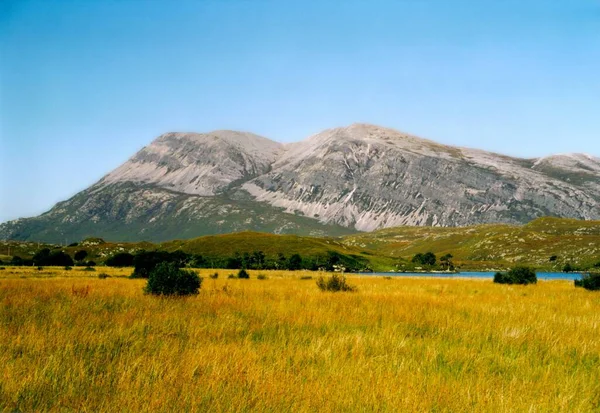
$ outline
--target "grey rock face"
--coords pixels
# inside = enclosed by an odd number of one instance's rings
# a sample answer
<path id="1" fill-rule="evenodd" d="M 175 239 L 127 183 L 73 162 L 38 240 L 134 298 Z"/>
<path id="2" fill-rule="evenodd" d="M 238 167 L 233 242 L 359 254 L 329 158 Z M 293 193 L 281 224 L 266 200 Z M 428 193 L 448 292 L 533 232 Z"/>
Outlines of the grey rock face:
<path id="1" fill-rule="evenodd" d="M 267 172 L 276 158 L 282 151 L 282 145 L 254 134 L 231 131 L 216 131 L 207 134 L 185 133 L 169 133 L 162 135 L 135 155 L 128 161 L 102 179 L 101 184 L 105 185 L 120 182 L 132 182 L 144 184 L 152 184 L 175 191 L 190 194 L 209 196 L 224 192 L 233 182 L 250 179 Z"/>
<path id="2" fill-rule="evenodd" d="M 545 215 L 600 220 L 600 158 L 582 154 L 557 155 L 536 159 L 519 159 L 483 151 L 442 145 L 390 129 L 356 123 L 348 127 L 327 130 L 298 143 L 283 145 L 249 133 L 220 131 L 205 134 L 171 133 L 162 135 L 96 184 L 38 217 L 13 221 L 0 225 L 0 239 L 59 241 L 92 235 L 124 240 L 150 239 L 155 241 L 248 229 L 305 234 L 342 234 L 354 230 L 366 231 L 402 225 L 458 226 L 490 222 L 521 223 Z"/>
<path id="3" fill-rule="evenodd" d="M 353 125 L 349 127 L 325 131 L 289 148 L 285 156 L 274 164 L 272 171 L 248 182 L 242 186 L 257 199 L 291 211 L 299 211 L 324 223 L 336 223 L 365 231 L 402 225 L 427 225 L 458 226 L 490 222 L 523 223 L 540 216 L 551 215 L 588 219 L 600 219 L 600 211 L 598 207 L 600 175 L 598 158 L 578 154 L 539 160 L 519 159 L 482 151 L 446 146 L 388 129 L 370 125 Z M 552 173 L 548 173 L 549 168 L 542 168 L 547 164 L 552 165 Z M 579 181 L 573 182 L 572 175 L 578 175 Z"/>

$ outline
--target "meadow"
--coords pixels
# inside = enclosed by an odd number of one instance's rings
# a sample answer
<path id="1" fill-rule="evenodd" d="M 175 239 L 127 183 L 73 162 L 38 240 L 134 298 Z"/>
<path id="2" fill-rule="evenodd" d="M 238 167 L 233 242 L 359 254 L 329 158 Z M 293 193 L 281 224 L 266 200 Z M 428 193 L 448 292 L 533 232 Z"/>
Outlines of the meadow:
<path id="1" fill-rule="evenodd" d="M 0 274 L 0 411 L 156 412 L 189 411 L 554 411 L 596 411 L 600 409 L 600 294 L 578 288 L 568 281 L 548 281 L 529 286 L 494 285 L 490 280 L 349 276 L 348 281 L 359 289 L 353 293 L 323 293 L 315 285 L 316 272 L 250 271 L 251 280 L 227 279 L 228 270 L 219 270 L 218 280 L 207 277 L 215 270 L 198 270 L 204 279 L 199 295 L 186 298 L 161 298 L 142 294 L 145 280 L 125 278 L 133 270 L 98 267 L 95 271 L 6 267 Z M 267 276 L 266 280 L 256 279 L 259 272 Z M 97 278 L 104 271 L 110 278 Z"/>

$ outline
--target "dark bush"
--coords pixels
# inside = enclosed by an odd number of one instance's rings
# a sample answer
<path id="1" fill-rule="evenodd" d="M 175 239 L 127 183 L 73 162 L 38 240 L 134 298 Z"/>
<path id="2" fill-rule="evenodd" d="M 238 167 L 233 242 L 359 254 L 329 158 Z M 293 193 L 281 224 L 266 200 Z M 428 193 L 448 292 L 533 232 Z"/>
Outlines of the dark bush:
<path id="1" fill-rule="evenodd" d="M 300 280 L 310 280 L 314 277 L 310 276 L 302 276 L 301 275 Z"/>
<path id="2" fill-rule="evenodd" d="M 70 266 L 65 266 L 64 269 L 68 271 L 73 269 L 72 268 L 71 266 Z"/>
<path id="3" fill-rule="evenodd" d="M 267 278 L 267 276 L 266 275 L 261 273 L 262 274 L 258 274 L 257 279 L 260 280 L 266 280 Z"/>
<path id="4" fill-rule="evenodd" d="M 99 274 L 98 273 L 98 278 L 101 279 L 111 278 L 109 277 L 111 276 L 103 272 Z"/>
<path id="5" fill-rule="evenodd" d="M 87 261 L 86 266 L 89 267 L 95 267 L 97 265 L 95 261 L 89 260 L 91 261 Z"/>
<path id="6" fill-rule="evenodd" d="M 522 284 L 526 285 L 528 284 L 537 283 L 537 279 L 536 272 L 529 267 L 522 266 L 518 266 L 510 270 L 506 273 L 497 272 L 494 277 L 494 283 L 507 284 Z"/>
<path id="7" fill-rule="evenodd" d="M 10 262 L 10 265 L 15 266 L 30 266 L 34 265 L 33 260 L 29 259 L 24 259 L 18 256 L 13 256 Z"/>
<path id="8" fill-rule="evenodd" d="M 74 264 L 73 259 L 69 255 L 62 251 L 57 251 L 51 252 L 48 248 L 44 248 L 36 253 L 33 257 L 33 261 L 35 265 L 42 266 L 73 266 Z"/>
<path id="9" fill-rule="evenodd" d="M 319 289 L 323 291 L 337 292 L 338 291 L 347 291 L 351 292 L 356 290 L 356 287 L 347 284 L 345 277 L 340 275 L 335 274 L 330 277 L 326 278 L 322 276 L 318 279 L 316 283 Z"/>
<path id="10" fill-rule="evenodd" d="M 134 260 L 134 256 L 131 254 L 126 252 L 122 252 L 114 255 L 108 258 L 105 262 L 105 266 L 116 267 L 129 267 L 133 266 Z"/>
<path id="11" fill-rule="evenodd" d="M 82 261 L 88 256 L 88 252 L 85 250 L 80 250 L 76 252 L 74 256 L 75 261 Z"/>
<path id="12" fill-rule="evenodd" d="M 131 278 L 148 278 L 153 269 L 157 267 L 160 263 L 169 262 L 175 263 L 179 267 L 184 267 L 186 260 L 189 256 L 181 251 L 178 251 L 171 253 L 164 251 L 141 251 L 135 255 L 133 260 L 134 270 Z"/>
<path id="13" fill-rule="evenodd" d="M 428 265 L 432 266 L 436 264 L 436 258 L 435 254 L 431 252 L 428 252 L 424 254 L 420 253 L 418 253 L 411 259 L 412 263 L 423 265 Z"/>
<path id="14" fill-rule="evenodd" d="M 298 270 L 302 268 L 302 257 L 298 254 L 294 254 L 289 258 L 287 268 L 289 270 Z"/>
<path id="15" fill-rule="evenodd" d="M 229 279 L 233 279 L 236 278 L 235 275 L 230 273 L 227 278 Z"/>
<path id="16" fill-rule="evenodd" d="M 90 266 L 88 266 L 84 268 L 83 271 L 87 271 L 92 272 L 96 271 L 96 269 Z"/>
<path id="17" fill-rule="evenodd" d="M 211 280 L 212 279 L 217 279 L 219 275 L 219 274 L 220 273 L 216 272 L 210 275 Z"/>
<path id="18" fill-rule="evenodd" d="M 571 263 L 567 262 L 564 266 L 563 268 L 563 272 L 571 272 L 576 271 L 576 269 Z"/>
<path id="19" fill-rule="evenodd" d="M 586 274 L 580 279 L 576 279 L 573 284 L 577 287 L 582 287 L 588 290 L 600 290 L 600 274 Z"/>
<path id="20" fill-rule="evenodd" d="M 197 294 L 201 286 L 202 280 L 194 271 L 188 270 L 180 269 L 176 263 L 163 262 L 159 264 L 153 269 L 148 278 L 148 282 L 145 288 L 146 293 L 157 295 L 177 295 L 181 296 L 188 295 Z"/>
<path id="21" fill-rule="evenodd" d="M 75 247 L 79 245 L 77 242 L 74 242 L 70 244 L 69 243 L 68 247 Z"/>
<path id="22" fill-rule="evenodd" d="M 240 269 L 237 275 L 237 278 L 242 279 L 249 279 L 250 277 L 248 273 L 245 269 Z"/>

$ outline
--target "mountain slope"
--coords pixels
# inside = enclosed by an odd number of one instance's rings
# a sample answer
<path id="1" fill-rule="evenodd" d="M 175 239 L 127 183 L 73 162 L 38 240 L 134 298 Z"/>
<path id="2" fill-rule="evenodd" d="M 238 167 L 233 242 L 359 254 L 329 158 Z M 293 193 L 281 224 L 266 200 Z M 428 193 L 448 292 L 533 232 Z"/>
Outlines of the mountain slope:
<path id="1" fill-rule="evenodd" d="M 516 264 L 525 264 L 549 270 L 561 271 L 565 264 L 570 263 L 583 268 L 589 268 L 600 261 L 600 221 L 586 221 L 548 217 L 537 219 L 524 225 L 491 224 L 457 228 L 425 227 L 401 227 L 384 229 L 368 233 L 360 233 L 344 237 L 343 242 L 349 246 L 374 251 L 383 256 L 409 259 L 417 253 L 434 252 L 438 257 L 449 253 L 453 255 L 453 260 L 466 268 L 510 267 Z M 554 261 L 549 259 L 555 255 Z"/>
<path id="2" fill-rule="evenodd" d="M 427 226 L 461 226 L 485 223 L 525 223 L 542 216 L 556 216 L 583 219 L 600 219 L 600 160 L 590 155 L 578 154 L 557 155 L 536 159 L 521 159 L 479 150 L 443 145 L 391 129 L 365 124 L 355 124 L 348 127 L 326 130 L 301 142 L 284 145 L 247 132 L 217 131 L 203 134 L 189 133 L 167 133 L 159 137 L 97 183 L 38 217 L 13 221 L 0 225 L 0 239 L 39 240 L 53 242 L 76 241 L 87 236 L 99 236 L 113 240 L 164 240 L 246 230 L 313 235 L 338 235 L 406 225 Z"/>
<path id="3" fill-rule="evenodd" d="M 600 212 L 598 207 L 600 170 L 586 169 L 589 184 L 574 183 L 559 177 L 561 170 L 566 176 L 573 173 L 561 164 L 555 164 L 552 175 L 534 168 L 535 161 L 508 157 L 483 151 L 446 146 L 388 129 L 370 125 L 353 125 L 349 127 L 325 131 L 291 147 L 281 159 L 275 163 L 271 171 L 248 182 L 242 186 L 257 199 L 291 211 L 299 211 L 324 223 L 336 223 L 365 231 L 403 225 L 427 225 L 456 226 L 495 222 L 522 223 L 541 216 L 552 215 L 589 219 L 600 218 Z"/>
<path id="4" fill-rule="evenodd" d="M 234 182 L 251 178 L 269 171 L 271 165 L 282 151 L 282 145 L 254 134 L 231 131 L 215 131 L 207 134 L 183 133 L 169 133 L 162 135 L 140 151 L 124 164 L 105 176 L 98 184 L 105 185 L 120 182 L 129 182 L 154 185 L 182 193 L 209 196 L 224 192 Z"/>
<path id="5" fill-rule="evenodd" d="M 279 234 L 324 235 L 338 236 L 354 232 L 350 229 L 335 225 L 325 225 L 305 217 L 284 213 L 278 209 L 240 195 L 235 200 L 224 195 L 212 197 L 195 196 L 167 190 L 153 186 L 128 183 L 120 183 L 109 185 L 97 185 L 76 195 L 72 198 L 58 204 L 50 211 L 38 217 L 11 221 L 0 226 L 0 239 L 31 240 L 54 243 L 69 243 L 96 236 L 112 241 L 137 241 L 141 240 L 157 242 L 181 238 L 191 238 L 205 234 L 218 234 L 249 230 L 260 230 Z"/>

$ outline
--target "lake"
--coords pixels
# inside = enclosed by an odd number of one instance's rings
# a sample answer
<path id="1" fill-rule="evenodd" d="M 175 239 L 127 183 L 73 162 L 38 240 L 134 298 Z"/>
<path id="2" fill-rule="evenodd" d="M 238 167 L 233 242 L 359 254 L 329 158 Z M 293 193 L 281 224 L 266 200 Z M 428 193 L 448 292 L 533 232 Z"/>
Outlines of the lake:
<path id="1" fill-rule="evenodd" d="M 470 278 L 493 279 L 495 272 L 471 272 L 449 273 L 413 273 L 405 272 L 407 273 L 387 272 L 375 272 L 373 273 L 360 273 L 364 275 L 381 276 L 410 277 L 459 278 Z M 537 272 L 537 276 L 538 280 L 571 280 L 580 279 L 583 275 L 579 273 L 543 272 Z"/>

